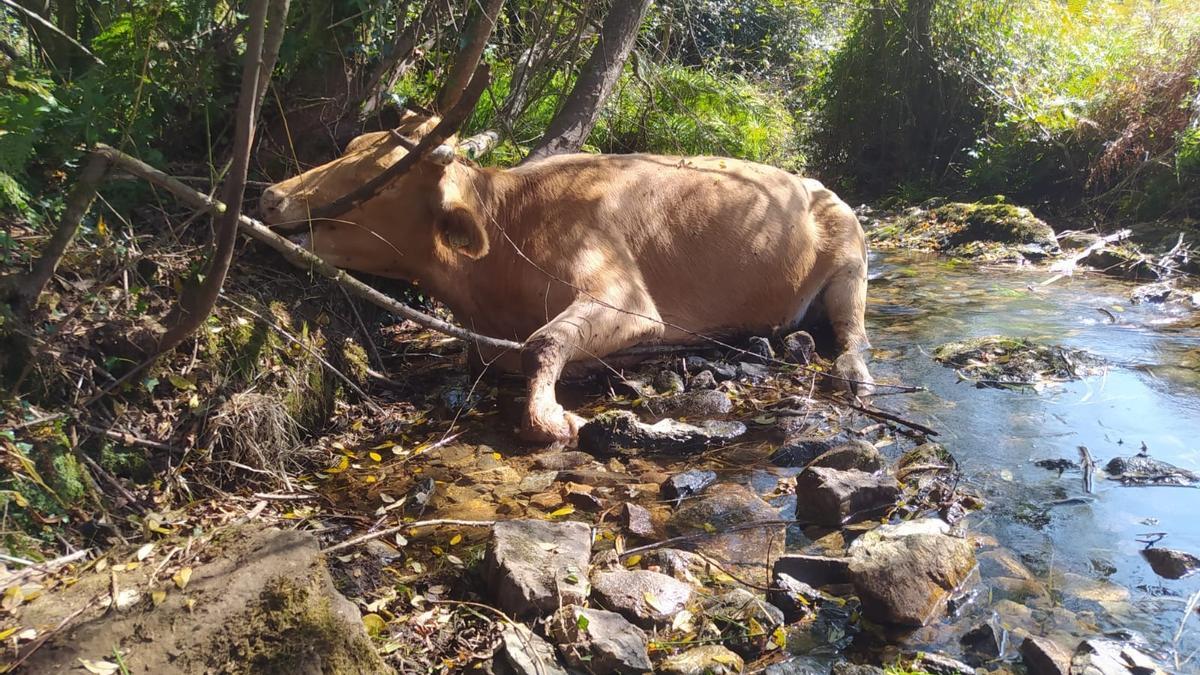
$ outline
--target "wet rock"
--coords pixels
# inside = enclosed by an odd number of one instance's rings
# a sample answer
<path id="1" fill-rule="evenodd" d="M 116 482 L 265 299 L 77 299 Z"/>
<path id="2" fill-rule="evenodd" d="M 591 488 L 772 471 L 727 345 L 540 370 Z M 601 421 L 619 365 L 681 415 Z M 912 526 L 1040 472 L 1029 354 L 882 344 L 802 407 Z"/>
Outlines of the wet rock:
<path id="1" fill-rule="evenodd" d="M 887 476 L 879 476 L 856 470 L 843 471 L 824 467 L 811 467 L 806 469 L 797 477 L 796 490 L 796 519 L 805 522 L 834 527 L 847 523 L 858 522 L 876 517 L 894 505 L 900 494 L 899 486 L 894 478 Z"/>
<path id="2" fill-rule="evenodd" d="M 689 356 L 684 359 L 684 368 L 686 372 L 693 375 L 706 371 L 711 373 L 717 382 L 722 382 L 734 379 L 737 375 L 737 370 L 734 366 L 724 363 L 710 361 L 698 356 Z"/>
<path id="3" fill-rule="evenodd" d="M 558 610 L 548 621 L 548 631 L 569 666 L 597 675 L 613 673 L 634 675 L 651 671 L 653 667 L 647 652 L 648 642 L 646 633 L 616 613 L 597 609 L 584 608 L 577 605 L 567 605 Z"/>
<path id="4" fill-rule="evenodd" d="M 1128 457 L 1118 457 L 1109 461 L 1105 467 L 1106 473 L 1119 478 L 1124 485 L 1164 485 L 1189 486 L 1200 482 L 1200 477 L 1195 473 L 1147 456 L 1136 455 Z"/>
<path id="5" fill-rule="evenodd" d="M 661 662 L 655 672 L 670 675 L 738 675 L 744 671 L 744 661 L 739 655 L 720 645 L 709 645 L 694 648 L 669 657 Z"/>
<path id="6" fill-rule="evenodd" d="M 1136 673 L 1161 673 L 1166 672 L 1150 658 L 1132 646 L 1118 641 L 1105 639 L 1088 639 L 1079 644 L 1071 658 L 1070 665 L 1070 675 L 1132 675 Z"/>
<path id="7" fill-rule="evenodd" d="M 1161 277 L 1161 273 L 1156 267 L 1149 265 L 1146 257 L 1131 244 L 1124 243 L 1120 244 L 1111 244 L 1091 253 L 1080 261 L 1081 264 L 1111 276 L 1133 280 L 1156 280 Z"/>
<path id="8" fill-rule="evenodd" d="M 560 472 L 559 480 L 572 482 L 599 487 L 615 487 L 637 483 L 639 479 L 628 474 L 605 470 L 582 469 L 582 468 Z"/>
<path id="9" fill-rule="evenodd" d="M 933 356 L 938 362 L 956 369 L 962 376 L 974 381 L 977 386 L 995 388 L 1036 386 L 1048 383 L 1072 381 L 1097 373 L 1103 364 L 1101 360 L 1085 352 L 1056 345 L 1040 344 L 1027 339 L 998 336 L 988 336 L 980 338 L 944 344 L 934 349 Z"/>
<path id="10" fill-rule="evenodd" d="M 763 670 L 764 675 L 830 675 L 830 666 L 827 658 L 823 658 L 805 655 L 793 657 L 781 662 L 769 665 Z M 874 673 L 865 673 L 862 675 L 877 675 Z M 849 675 L 857 675 L 855 672 Z"/>
<path id="11" fill-rule="evenodd" d="M 765 381 L 770 378 L 770 371 L 768 367 L 759 363 L 753 363 L 744 361 L 737 364 L 737 379 L 753 383 L 757 383 Z"/>
<path id="12" fill-rule="evenodd" d="M 733 404 L 728 395 L 720 391 L 707 389 L 678 393 L 658 398 L 645 399 L 644 405 L 654 416 L 666 417 L 703 418 L 729 414 L 733 409 Z"/>
<path id="13" fill-rule="evenodd" d="M 1184 578 L 1200 570 L 1200 558 L 1192 554 L 1177 550 L 1162 548 L 1148 548 L 1141 551 L 1142 556 L 1146 559 L 1155 573 L 1161 577 L 1174 580 Z"/>
<path id="14" fill-rule="evenodd" d="M 627 448 L 642 448 L 665 452 L 678 452 L 698 449 L 712 444 L 730 441 L 745 433 L 746 426 L 739 422 L 727 422 L 709 421 L 697 426 L 667 419 L 652 425 L 641 422 L 633 413 L 626 411 L 610 411 L 596 416 L 581 428 L 578 439 L 579 447 L 585 451 L 600 454 L 611 454 Z"/>
<path id="15" fill-rule="evenodd" d="M 1166 301 L 1170 297 L 1174 290 L 1173 285 L 1169 282 L 1161 282 L 1140 286 L 1134 289 L 1130 294 L 1130 300 L 1133 304 L 1152 303 L 1161 303 Z"/>
<path id="16" fill-rule="evenodd" d="M 501 625 L 501 641 L 500 650 L 506 663 L 516 675 L 567 675 L 566 669 L 560 664 L 554 649 L 550 644 L 523 625 L 504 622 Z"/>
<path id="17" fill-rule="evenodd" d="M 625 503 L 622 509 L 622 523 L 625 530 L 631 534 L 645 538 L 652 538 L 655 534 L 655 529 L 650 511 L 643 507 L 632 503 Z"/>
<path id="18" fill-rule="evenodd" d="M 962 636 L 959 641 L 965 651 L 977 661 L 984 661 L 998 658 L 1003 654 L 1004 636 L 1004 629 L 997 626 L 995 622 L 988 621 L 973 628 Z"/>
<path id="19" fill-rule="evenodd" d="M 844 662 L 833 665 L 829 675 L 884 675 L 885 671 L 883 669 L 876 666 L 865 665 Z"/>
<path id="20" fill-rule="evenodd" d="M 1092 232 L 1072 231 L 1059 233 L 1057 236 L 1059 246 L 1064 249 L 1085 249 L 1097 243 L 1102 239 L 1101 235 Z"/>
<path id="21" fill-rule="evenodd" d="M 608 502 L 597 495 L 589 486 L 572 483 L 565 487 L 564 492 L 564 498 L 566 502 L 582 510 L 589 511 L 599 511 L 607 508 Z"/>
<path id="22" fill-rule="evenodd" d="M 587 524 L 576 522 L 552 522 L 536 520 L 499 521 L 493 528 L 485 564 L 486 577 L 499 607 L 515 618 L 543 615 L 551 612 L 562 603 L 579 603 L 586 599 L 588 590 L 586 576 L 591 553 L 591 529 Z"/>
<path id="23" fill-rule="evenodd" d="M 768 602 L 781 610 L 787 622 L 791 623 L 799 620 L 815 612 L 818 605 L 828 600 L 827 596 L 809 585 L 786 574 L 779 574 L 774 577 L 774 581 L 767 595 Z"/>
<path id="24" fill-rule="evenodd" d="M 650 551 L 643 555 L 641 564 L 646 567 L 667 574 L 680 581 L 694 585 L 701 585 L 702 580 L 708 576 L 709 564 L 700 556 L 693 552 L 676 549 L 665 548 Z"/>
<path id="25" fill-rule="evenodd" d="M 1029 636 L 1023 641 L 1019 650 L 1023 661 L 1030 675 L 1070 675 L 1072 654 L 1049 638 Z"/>
<path id="26" fill-rule="evenodd" d="M 796 331 L 784 337 L 783 342 L 786 356 L 791 362 L 802 364 L 809 364 L 815 360 L 816 352 L 815 342 L 812 336 L 804 331 Z"/>
<path id="27" fill-rule="evenodd" d="M 517 484 L 517 491 L 524 494 L 542 493 L 548 490 L 556 481 L 558 477 L 558 471 L 541 471 L 539 472 L 532 472 L 521 478 Z"/>
<path id="28" fill-rule="evenodd" d="M 737 588 L 707 599 L 703 605 L 704 614 L 722 627 L 722 634 L 730 640 L 729 646 L 743 653 L 747 653 L 763 648 L 773 631 L 784 623 L 784 616 L 781 610 L 743 588 Z"/>
<path id="29" fill-rule="evenodd" d="M 941 611 L 952 594 L 965 582 L 976 566 L 973 549 L 969 541 L 945 534 L 950 528 L 943 522 L 934 518 L 878 527 L 856 539 L 849 549 L 849 577 L 862 603 L 864 614 L 876 622 L 910 626 L 924 626 Z"/>
<path id="30" fill-rule="evenodd" d="M 1027 209 L 1004 203 L 966 203 L 952 202 L 929 209 L 909 212 L 892 222 L 874 229 L 871 233 L 872 241 L 883 246 L 911 248 L 929 251 L 946 251 L 958 256 L 995 258 L 1013 255 L 1015 246 L 1032 245 L 1040 253 L 1058 250 L 1058 243 L 1052 228 L 1036 217 Z"/>
<path id="31" fill-rule="evenodd" d="M 662 484 L 661 493 L 665 499 L 678 501 L 684 498 L 698 494 L 717 480 L 717 475 L 714 471 L 694 469 L 673 476 Z"/>
<path id="32" fill-rule="evenodd" d="M 697 531 L 707 531 L 713 529 L 720 531 L 736 526 L 756 522 L 778 520 L 778 513 L 757 495 L 743 486 L 735 484 L 724 484 L 715 486 L 697 498 L 685 502 L 672 516 L 667 527 L 676 534 L 685 534 Z"/>
<path id="33" fill-rule="evenodd" d="M 845 433 L 823 433 L 807 432 L 788 437 L 770 457 L 770 461 L 777 466 L 786 467 L 802 467 L 806 466 L 819 456 L 848 443 L 850 439 Z"/>
<path id="34" fill-rule="evenodd" d="M 923 652 L 908 654 L 900 661 L 908 671 L 926 673 L 930 675 L 974 675 L 976 669 L 967 664 L 942 654 Z"/>
<path id="35" fill-rule="evenodd" d="M 746 351 L 757 358 L 750 361 L 754 363 L 769 364 L 775 359 L 775 352 L 768 339 L 760 336 L 749 337 Z"/>
<path id="36" fill-rule="evenodd" d="M 683 379 L 678 373 L 668 370 L 661 370 L 655 376 L 653 383 L 655 390 L 662 394 L 670 394 L 679 393 L 684 390 L 684 384 Z"/>
<path id="37" fill-rule="evenodd" d="M 634 623 L 646 628 L 669 625 L 675 614 L 684 609 L 691 600 L 692 588 L 688 585 L 664 574 L 646 570 L 631 570 L 617 569 L 609 571 L 600 571 L 592 575 L 593 596 L 603 607 L 619 613 Z"/>
<path id="38" fill-rule="evenodd" d="M 843 558 L 808 555 L 785 555 L 777 559 L 773 566 L 773 573 L 775 577 L 787 576 L 814 587 L 835 584 L 845 584 L 850 582 L 849 569 L 849 558 Z"/>
<path id="39" fill-rule="evenodd" d="M 1057 471 L 1060 475 L 1068 469 L 1079 469 L 1078 463 L 1068 459 L 1062 458 L 1056 458 L 1054 459 L 1035 460 L 1034 465 L 1047 470 Z"/>
<path id="40" fill-rule="evenodd" d="M 544 453 L 537 456 L 532 464 L 535 469 L 546 471 L 559 471 L 578 468 L 586 465 L 593 461 L 594 457 L 585 452 L 575 451 L 563 451 L 565 452 Z"/>
<path id="41" fill-rule="evenodd" d="M 688 384 L 690 390 L 709 390 L 717 388 L 718 384 L 712 372 L 706 370 L 698 373 L 689 379 Z"/>
<path id="42" fill-rule="evenodd" d="M 902 455 L 896 464 L 896 473 L 899 479 L 906 481 L 914 474 L 925 474 L 940 475 L 957 471 L 957 462 L 951 453 L 938 443 L 923 443 Z"/>
<path id="43" fill-rule="evenodd" d="M 821 454 L 810 463 L 809 467 L 821 467 L 840 470 L 856 470 L 871 473 L 881 470 L 885 464 L 884 458 L 874 446 L 864 441 L 856 440 Z"/>

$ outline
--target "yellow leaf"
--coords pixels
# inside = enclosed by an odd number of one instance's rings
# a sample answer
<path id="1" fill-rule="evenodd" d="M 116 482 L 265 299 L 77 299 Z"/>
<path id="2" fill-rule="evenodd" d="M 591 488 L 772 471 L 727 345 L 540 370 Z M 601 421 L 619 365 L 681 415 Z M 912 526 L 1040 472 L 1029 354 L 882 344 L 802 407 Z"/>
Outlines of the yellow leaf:
<path id="1" fill-rule="evenodd" d="M 199 407 L 200 403 L 199 397 L 196 393 L 192 393 L 188 400 L 187 404 L 190 409 L 194 409 Z"/>
<path id="2" fill-rule="evenodd" d="M 124 567 L 125 571 L 131 571 L 135 570 L 139 568 L 141 564 L 140 562 L 131 561 L 125 564 Z"/>
<path id="3" fill-rule="evenodd" d="M 500 460 L 503 458 L 502 457 L 501 453 L 497 452 L 492 452 L 492 457 L 496 460 Z"/>
<path id="4" fill-rule="evenodd" d="M 0 641 L 5 640 L 12 635 L 18 630 L 18 627 L 14 627 L 0 631 Z"/>
<path id="5" fill-rule="evenodd" d="M 369 635 L 373 636 L 377 636 L 384 631 L 386 627 L 386 623 L 382 617 L 374 613 L 363 615 L 362 620 Z"/>
<path id="6" fill-rule="evenodd" d="M 372 451 L 368 453 L 371 460 L 378 462 L 382 462 L 382 456 L 376 452 Z"/>
<path id="7" fill-rule="evenodd" d="M 703 528 L 707 533 L 711 534 L 715 534 L 717 531 L 715 526 L 710 523 L 705 522 L 707 523 L 703 523 Z"/>
<path id="8" fill-rule="evenodd" d="M 188 567 L 184 567 L 179 570 L 172 576 L 172 580 L 180 590 L 184 590 L 189 583 L 192 572 L 192 568 Z"/>
<path id="9" fill-rule="evenodd" d="M 463 538 L 461 534 L 455 534 L 450 540 L 449 544 L 452 546 L 459 544 Z"/>
<path id="10" fill-rule="evenodd" d="M 753 637 L 762 635 L 766 632 L 762 625 L 754 618 L 750 617 L 748 621 L 749 636 Z"/>
<path id="11" fill-rule="evenodd" d="M 96 572 L 103 572 L 108 566 L 108 562 L 107 558 L 101 558 L 96 562 L 95 569 Z"/>
<path id="12" fill-rule="evenodd" d="M 444 554 L 444 550 L 439 546 L 433 545 L 430 550 L 436 555 L 440 556 Z"/>
<path id="13" fill-rule="evenodd" d="M 21 586 L 17 584 L 6 589 L 0 602 L 0 607 L 11 611 L 23 603 L 25 599 L 25 595 Z"/>
<path id="14" fill-rule="evenodd" d="M 95 228 L 97 233 L 99 236 L 107 238 L 109 234 L 109 229 L 103 215 L 98 217 Z"/>
<path id="15" fill-rule="evenodd" d="M 781 649 L 786 646 L 786 634 L 782 626 L 778 626 L 772 633 L 770 643 Z"/>
<path id="16" fill-rule="evenodd" d="M 349 467 L 350 460 L 348 456 L 341 454 L 338 464 L 335 466 L 324 469 L 326 473 L 335 474 L 343 472 Z"/>
<path id="17" fill-rule="evenodd" d="M 161 605 L 165 600 L 167 596 L 167 591 L 163 589 L 152 591 L 151 596 L 152 601 L 155 606 Z"/>
<path id="18" fill-rule="evenodd" d="M 661 613 L 666 613 L 668 608 L 664 607 L 659 598 L 654 594 L 648 591 L 643 593 L 643 598 L 649 607 Z"/>
<path id="19" fill-rule="evenodd" d="M 368 475 L 363 478 L 364 483 L 373 483 L 377 481 L 377 477 L 373 475 Z"/>
<path id="20" fill-rule="evenodd" d="M 571 505 L 566 505 L 550 513 L 550 517 L 560 517 L 568 515 L 575 512 L 575 507 Z"/>
<path id="21" fill-rule="evenodd" d="M 389 440 L 371 448 L 373 450 L 381 450 L 395 447 L 396 443 Z"/>
<path id="22" fill-rule="evenodd" d="M 634 554 L 629 556 L 625 559 L 624 563 L 626 567 L 633 567 L 637 566 L 640 562 L 643 557 L 639 554 Z"/>

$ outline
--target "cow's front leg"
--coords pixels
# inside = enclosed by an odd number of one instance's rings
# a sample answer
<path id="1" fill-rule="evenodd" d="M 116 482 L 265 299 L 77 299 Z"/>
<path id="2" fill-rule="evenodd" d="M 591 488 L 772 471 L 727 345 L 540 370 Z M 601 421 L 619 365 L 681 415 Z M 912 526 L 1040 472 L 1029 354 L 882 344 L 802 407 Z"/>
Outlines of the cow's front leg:
<path id="1" fill-rule="evenodd" d="M 830 280 L 823 293 L 823 302 L 833 330 L 839 353 L 834 365 L 834 374 L 840 378 L 837 382 L 838 386 L 856 396 L 867 396 L 874 392 L 874 381 L 867 368 L 862 352 L 870 347 L 865 328 L 865 314 L 867 283 L 866 263 L 857 260 L 841 268 Z"/>
<path id="2" fill-rule="evenodd" d="M 542 442 L 574 439 L 584 419 L 563 409 L 556 399 L 555 386 L 565 365 L 570 362 L 590 358 L 599 358 L 628 347 L 658 338 L 664 332 L 661 320 L 648 295 L 643 292 L 628 292 L 618 299 L 610 300 L 581 297 L 530 337 L 523 352 L 523 370 L 529 381 L 529 399 L 522 424 L 521 435 L 528 440 Z"/>

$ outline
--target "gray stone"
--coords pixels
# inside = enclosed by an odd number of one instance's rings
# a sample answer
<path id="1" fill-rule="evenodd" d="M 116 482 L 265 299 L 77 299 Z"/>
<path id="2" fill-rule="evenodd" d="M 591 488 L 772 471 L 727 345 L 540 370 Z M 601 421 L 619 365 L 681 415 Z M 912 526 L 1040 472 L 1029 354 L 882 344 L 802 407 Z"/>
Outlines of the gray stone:
<path id="1" fill-rule="evenodd" d="M 668 370 L 661 370 L 655 376 L 653 383 L 655 390 L 660 393 L 665 394 L 678 393 L 684 391 L 684 383 L 682 378 L 678 373 Z"/>
<path id="2" fill-rule="evenodd" d="M 821 455 L 845 444 L 850 440 L 847 435 L 841 432 L 835 433 L 822 433 L 805 431 L 788 437 L 770 457 L 770 461 L 777 466 L 786 467 L 804 467 Z M 784 421 L 798 418 L 783 418 L 778 423 L 786 433 L 789 429 L 782 426 L 789 423 Z"/>
<path id="3" fill-rule="evenodd" d="M 616 613 L 597 609 L 584 608 L 577 605 L 566 605 L 557 611 L 548 621 L 548 632 L 569 666 L 597 675 L 618 674 L 638 674 L 651 671 L 653 667 L 648 655 L 648 639 L 645 632 Z"/>
<path id="4" fill-rule="evenodd" d="M 1070 675 L 1131 675 L 1135 673 L 1161 673 L 1166 672 L 1149 657 L 1128 644 L 1108 639 L 1086 639 L 1078 645 L 1070 661 Z"/>
<path id="5" fill-rule="evenodd" d="M 1161 303 L 1166 301 L 1170 297 L 1174 290 L 1173 286 L 1171 282 L 1161 282 L 1140 286 L 1134 289 L 1130 295 L 1130 299 L 1133 304 L 1152 303 Z"/>
<path id="6" fill-rule="evenodd" d="M 684 359 L 684 366 L 686 373 L 694 375 L 698 373 L 706 371 L 711 373 L 716 381 L 721 382 L 731 380 L 737 376 L 737 372 L 736 368 L 728 364 L 717 362 L 713 362 L 698 356 L 689 356 Z"/>
<path id="7" fill-rule="evenodd" d="M 518 493 L 532 494 L 547 491 L 554 484 L 558 477 L 558 471 L 550 470 L 552 471 L 545 471 L 533 472 L 525 475 L 519 482 L 517 486 Z"/>
<path id="8" fill-rule="evenodd" d="M 699 586 L 703 578 L 707 576 L 709 565 L 702 557 L 693 552 L 668 548 L 651 550 L 643 555 L 641 564 L 647 567 L 652 567 L 680 581 Z"/>
<path id="9" fill-rule="evenodd" d="M 744 652 L 760 649 L 765 645 L 775 628 L 784 624 L 785 619 L 782 611 L 754 594 L 742 588 L 737 588 L 707 599 L 703 604 L 703 610 L 706 616 L 723 628 L 723 634 L 729 639 L 728 646 Z M 751 632 L 751 625 L 762 631 Z"/>
<path id="10" fill-rule="evenodd" d="M 672 516 L 668 523 L 668 528 L 677 534 L 685 534 L 696 531 L 707 531 L 714 528 L 718 531 L 726 530 L 731 527 L 756 522 L 779 520 L 777 511 L 746 487 L 736 484 L 721 484 L 713 486 L 697 498 L 685 502 Z"/>
<path id="11" fill-rule="evenodd" d="M 717 475 L 714 471 L 694 469 L 672 476 L 661 485 L 661 494 L 665 499 L 677 501 L 698 494 L 717 480 Z"/>
<path id="12" fill-rule="evenodd" d="M 833 527 L 875 518 L 887 511 L 896 501 L 900 494 L 899 486 L 892 476 L 877 475 L 855 470 L 844 471 L 822 467 L 812 467 L 805 470 L 797 477 L 796 492 L 796 520 Z"/>
<path id="13" fill-rule="evenodd" d="M 630 621 L 646 628 L 669 625 L 676 614 L 687 606 L 692 596 L 692 587 L 665 574 L 646 570 L 633 570 L 615 569 L 593 573 L 591 578 L 594 596 L 603 607 L 619 613 Z"/>
<path id="14" fill-rule="evenodd" d="M 857 470 L 869 473 L 873 473 L 882 469 L 885 464 L 884 458 L 874 446 L 864 441 L 855 440 L 844 445 L 837 447 L 818 456 L 807 466 L 812 467 L 822 467 L 841 470 Z"/>
<path id="15" fill-rule="evenodd" d="M 694 375 L 689 379 L 688 384 L 690 390 L 709 390 L 717 388 L 718 384 L 712 372 L 708 370 L 704 370 Z"/>
<path id="16" fill-rule="evenodd" d="M 853 664 L 846 662 L 842 662 L 834 665 L 830 671 L 831 675 L 882 675 L 886 672 L 881 668 L 874 666 L 857 664 Z"/>
<path id="17" fill-rule="evenodd" d="M 1161 577 L 1174 580 L 1189 576 L 1200 569 L 1200 558 L 1184 551 L 1162 548 L 1148 548 L 1141 551 L 1142 556 L 1146 559 L 1155 573 Z"/>
<path id="18" fill-rule="evenodd" d="M 706 418 L 730 414 L 733 409 L 733 402 L 726 393 L 712 389 L 699 389 L 644 400 L 644 407 L 654 415 L 661 417 L 686 418 Z"/>
<path id="19" fill-rule="evenodd" d="M 652 425 L 641 422 L 634 414 L 628 411 L 610 411 L 596 416 L 580 429 L 578 441 L 580 449 L 599 454 L 612 454 L 625 449 L 642 448 L 665 452 L 679 452 L 698 449 L 714 444 L 731 441 L 745 433 L 746 426 L 739 422 L 707 421 L 698 426 L 667 419 Z"/>
<path id="20" fill-rule="evenodd" d="M 743 672 L 745 662 L 739 655 L 720 645 L 706 645 L 673 655 L 661 661 L 655 672 L 667 675 L 737 675 Z"/>
<path id="21" fill-rule="evenodd" d="M 770 665 L 763 671 L 764 675 L 827 675 L 831 672 L 828 658 L 805 655 L 792 657 L 784 661 Z"/>
<path id="22" fill-rule="evenodd" d="M 980 624 L 973 628 L 962 636 L 959 641 L 969 655 L 986 660 L 998 658 L 1002 655 L 1005 633 L 1004 629 L 1000 627 L 993 621 L 989 621 Z"/>
<path id="23" fill-rule="evenodd" d="M 588 464 L 593 461 L 594 457 L 585 452 L 575 451 L 565 451 L 541 454 L 536 457 L 533 464 L 534 468 L 541 470 L 556 471 L 579 468 Z"/>
<path id="24" fill-rule="evenodd" d="M 756 383 L 765 381 L 770 378 L 770 371 L 768 367 L 758 363 L 753 363 L 744 361 L 737 364 L 737 379 L 744 381 L 748 381 L 752 383 Z"/>
<path id="25" fill-rule="evenodd" d="M 625 503 L 622 510 L 622 523 L 626 531 L 634 535 L 645 538 L 653 537 L 655 533 L 652 517 L 648 509 L 633 503 Z"/>
<path id="26" fill-rule="evenodd" d="M 829 600 L 827 596 L 809 585 L 786 574 L 779 574 L 774 576 L 774 581 L 767 595 L 768 602 L 782 611 L 786 621 L 791 624 L 815 612 L 818 604 Z"/>
<path id="27" fill-rule="evenodd" d="M 555 610 L 562 603 L 582 603 L 588 595 L 587 572 L 591 554 L 591 528 L 581 522 L 552 522 L 537 520 L 512 520 L 499 522 L 494 525 L 485 564 L 487 580 L 499 607 L 515 618 L 545 615 Z"/>
<path id="28" fill-rule="evenodd" d="M 767 364 L 771 363 L 775 358 L 775 352 L 768 339 L 760 336 L 756 336 L 748 338 L 748 344 L 746 351 L 757 358 L 752 359 L 753 363 Z"/>
<path id="29" fill-rule="evenodd" d="M 841 558 L 811 555 L 784 555 L 776 560 L 773 567 L 773 576 L 777 577 L 785 575 L 814 587 L 837 584 L 845 584 L 850 582 L 848 558 Z"/>
<path id="30" fill-rule="evenodd" d="M 1144 455 L 1136 455 L 1128 457 L 1118 457 L 1109 461 L 1105 467 L 1106 473 L 1118 477 L 1124 485 L 1165 485 L 1190 486 L 1200 482 L 1200 476 L 1192 472 Z"/>
<path id="31" fill-rule="evenodd" d="M 809 364 L 815 360 L 816 352 L 815 342 L 812 336 L 804 331 L 796 331 L 784 337 L 783 341 L 786 357 L 793 362 L 803 364 Z"/>
<path id="32" fill-rule="evenodd" d="M 560 664 L 554 648 L 550 644 L 523 625 L 504 622 L 501 626 L 501 651 L 507 664 L 516 675 L 567 675 L 566 669 Z"/>
<path id="33" fill-rule="evenodd" d="M 850 579 L 861 602 L 864 614 L 875 622 L 909 626 L 924 626 L 943 610 L 950 596 L 966 581 L 977 565 L 972 546 L 968 541 L 947 535 L 948 526 L 938 519 L 926 519 L 879 527 L 855 540 L 848 550 Z"/>
<path id="34" fill-rule="evenodd" d="M 976 669 L 967 664 L 942 654 L 924 652 L 908 653 L 901 661 L 906 669 L 913 671 L 926 673 L 930 675 L 974 675 Z"/>

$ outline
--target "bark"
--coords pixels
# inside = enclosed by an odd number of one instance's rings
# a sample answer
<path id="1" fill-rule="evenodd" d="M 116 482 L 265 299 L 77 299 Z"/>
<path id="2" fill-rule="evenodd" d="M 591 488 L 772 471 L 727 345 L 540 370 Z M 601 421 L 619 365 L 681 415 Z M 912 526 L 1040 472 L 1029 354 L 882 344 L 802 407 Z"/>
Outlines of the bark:
<path id="1" fill-rule="evenodd" d="M 447 81 L 440 92 L 434 107 L 437 112 L 444 112 L 453 108 L 463 96 L 477 69 L 484 49 L 495 28 L 504 0 L 485 0 L 482 13 L 476 20 L 467 43 L 457 56 Z"/>
<path id="2" fill-rule="evenodd" d="M 528 162 L 557 154 L 575 152 L 579 150 L 594 127 L 604 104 L 615 85 L 633 46 L 651 0 L 615 0 L 602 26 L 598 41 L 562 108 L 551 121 L 545 134 L 524 161 Z"/>

